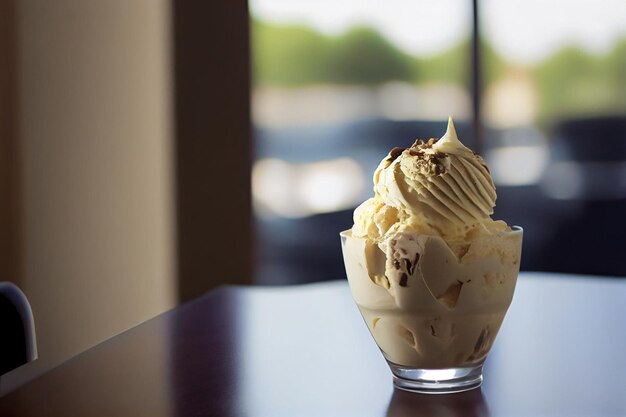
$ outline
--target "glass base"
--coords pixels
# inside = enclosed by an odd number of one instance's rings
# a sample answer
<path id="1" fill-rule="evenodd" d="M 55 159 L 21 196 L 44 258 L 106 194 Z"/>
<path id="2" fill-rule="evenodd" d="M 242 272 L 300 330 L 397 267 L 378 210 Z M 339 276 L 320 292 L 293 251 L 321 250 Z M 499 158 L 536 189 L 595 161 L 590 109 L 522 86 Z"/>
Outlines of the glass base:
<path id="1" fill-rule="evenodd" d="M 411 368 L 388 362 L 393 374 L 393 381 L 396 388 L 412 392 L 431 394 L 444 394 L 461 392 L 466 391 L 480 387 L 482 383 L 482 363 L 471 367 L 450 368 L 438 369 L 429 369 Z"/>

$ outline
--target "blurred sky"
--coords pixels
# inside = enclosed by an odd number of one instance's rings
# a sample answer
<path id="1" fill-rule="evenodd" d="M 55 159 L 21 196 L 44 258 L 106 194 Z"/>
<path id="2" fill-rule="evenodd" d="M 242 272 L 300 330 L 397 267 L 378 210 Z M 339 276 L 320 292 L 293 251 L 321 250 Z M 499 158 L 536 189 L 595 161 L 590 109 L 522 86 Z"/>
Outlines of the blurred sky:
<path id="1" fill-rule="evenodd" d="M 376 28 L 397 45 L 409 52 L 419 55 L 433 54 L 451 47 L 470 33 L 471 0 L 444 0 L 417 2 L 413 0 L 249 0 L 252 14 L 261 19 L 278 23 L 302 23 L 310 25 L 325 33 L 338 33 L 353 25 L 365 23 Z M 610 48 L 617 39 L 626 37 L 626 0 L 482 0 L 483 31 L 500 54 L 512 61 L 523 63 L 532 63 L 543 58 L 565 44 L 575 44 L 600 53 Z"/>

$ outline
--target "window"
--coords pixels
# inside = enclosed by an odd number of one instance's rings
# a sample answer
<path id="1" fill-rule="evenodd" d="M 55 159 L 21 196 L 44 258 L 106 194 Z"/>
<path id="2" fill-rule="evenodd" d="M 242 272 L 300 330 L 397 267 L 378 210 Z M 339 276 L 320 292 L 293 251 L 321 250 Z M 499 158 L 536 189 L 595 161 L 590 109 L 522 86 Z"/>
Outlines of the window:
<path id="1" fill-rule="evenodd" d="M 257 221 L 259 256 L 257 283 L 301 282 L 344 277 L 337 232 L 350 227 L 353 208 L 372 194 L 370 177 L 381 158 L 394 146 L 409 145 L 415 139 L 441 136 L 448 114 L 454 114 L 462 140 L 471 148 L 476 145 L 469 122 L 472 116 L 470 48 L 472 28 L 471 2 L 456 0 L 417 3 L 407 0 L 381 2 L 252 0 L 251 6 L 253 47 L 253 113 L 256 147 L 253 171 L 253 196 Z M 626 273 L 626 266 L 616 261 L 609 267 L 602 267 L 595 260 L 587 265 L 568 265 L 572 248 L 560 243 L 563 230 L 602 213 L 612 214 L 626 198 L 626 149 L 623 128 L 626 103 L 626 6 L 621 1 L 606 1 L 600 7 L 588 0 L 545 2 L 479 0 L 481 76 L 481 112 L 484 125 L 481 151 L 491 168 L 499 193 L 496 217 L 526 227 L 523 268 L 593 273 Z M 609 224 L 590 223 L 606 231 Z M 593 142 L 594 156 L 587 151 Z M 584 161 L 574 156 L 582 152 Z"/>

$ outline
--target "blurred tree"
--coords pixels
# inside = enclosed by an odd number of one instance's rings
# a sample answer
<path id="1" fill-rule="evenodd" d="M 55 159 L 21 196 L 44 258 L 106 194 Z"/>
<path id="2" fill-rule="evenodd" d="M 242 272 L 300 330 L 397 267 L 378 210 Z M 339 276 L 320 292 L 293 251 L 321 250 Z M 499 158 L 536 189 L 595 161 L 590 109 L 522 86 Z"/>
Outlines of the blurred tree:
<path id="1" fill-rule="evenodd" d="M 394 46 L 376 31 L 367 27 L 355 27 L 337 38 L 331 46 L 331 57 L 329 63 L 329 81 L 334 83 L 375 85 L 388 81 L 411 81 L 414 77 L 415 68 L 412 67 L 410 57 Z"/>
<path id="2" fill-rule="evenodd" d="M 436 82 L 466 85 L 469 74 L 469 42 L 465 40 L 445 51 L 431 57 L 417 58 L 404 53 L 373 29 L 365 26 L 356 27 L 336 37 L 327 37 L 306 26 L 294 25 L 285 26 L 268 23 L 253 19 L 252 26 L 255 84 L 262 85 L 300 86 L 315 84 L 350 84 L 375 85 L 389 81 L 405 81 L 417 83 L 428 82 Z M 483 40 L 482 45 L 485 83 L 490 83 L 499 77 L 505 69 L 505 63 L 487 42 Z"/>
<path id="3" fill-rule="evenodd" d="M 253 71 L 256 85 L 266 85 L 299 86 L 324 83 L 337 84 L 358 84 L 373 85 L 394 80 L 410 81 L 414 79 L 417 68 L 412 65 L 412 58 L 398 49 L 372 28 L 356 27 L 337 37 L 327 37 L 308 27 L 299 25 L 281 26 L 253 20 L 252 25 L 253 47 Z"/>
<path id="4" fill-rule="evenodd" d="M 297 86 L 327 82 L 329 78 L 328 71 L 331 40 L 308 27 L 296 25 L 286 26 L 275 25 L 253 20 L 252 27 L 253 74 L 257 85 L 274 85 Z"/>
<path id="5" fill-rule="evenodd" d="M 544 121 L 556 118 L 577 116 L 583 114 L 603 113 L 612 110 L 612 103 L 615 93 L 612 88 L 607 64 L 599 57 L 593 56 L 576 47 L 570 46 L 562 49 L 537 66 L 536 71 L 540 102 L 539 115 L 540 120 Z"/>
<path id="6" fill-rule="evenodd" d="M 617 43 L 610 53 L 606 56 L 606 64 L 614 93 L 614 98 L 613 105 L 615 106 L 615 110 L 623 112 L 626 111 L 626 38 Z"/>
<path id="7" fill-rule="evenodd" d="M 422 58 L 414 58 L 414 64 L 419 70 L 418 72 L 421 76 L 415 79 L 416 82 L 434 82 L 449 83 L 459 85 L 467 85 L 470 74 L 470 65 L 469 60 L 470 49 L 468 40 L 464 40 L 455 46 L 439 54 L 430 57 Z M 483 82 L 487 85 L 498 79 L 505 71 L 506 67 L 506 63 L 486 40 L 481 40 L 481 48 L 483 71 Z"/>
<path id="8" fill-rule="evenodd" d="M 419 69 L 420 77 L 416 77 L 413 81 L 420 82 L 433 82 L 457 84 L 458 85 L 466 84 L 468 79 L 468 65 L 469 61 L 468 50 L 468 42 L 463 42 L 439 54 L 423 58 L 414 58 L 415 63 L 415 67 Z"/>

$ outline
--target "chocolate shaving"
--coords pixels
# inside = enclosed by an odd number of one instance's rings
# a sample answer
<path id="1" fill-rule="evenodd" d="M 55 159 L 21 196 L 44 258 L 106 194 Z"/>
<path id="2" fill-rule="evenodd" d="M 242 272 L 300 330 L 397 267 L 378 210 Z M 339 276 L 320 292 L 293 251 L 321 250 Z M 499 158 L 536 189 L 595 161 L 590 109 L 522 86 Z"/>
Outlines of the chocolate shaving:
<path id="1" fill-rule="evenodd" d="M 388 159 L 387 157 L 387 162 L 392 162 L 400 156 L 405 149 L 405 148 L 396 147 L 391 150 Z"/>
<path id="2" fill-rule="evenodd" d="M 406 273 L 403 273 L 400 279 L 399 284 L 402 287 L 406 287 L 408 282 L 408 277 Z"/>
<path id="3" fill-rule="evenodd" d="M 443 163 L 444 158 L 446 158 L 446 154 L 439 152 L 427 156 L 427 160 L 433 165 L 432 169 L 436 175 L 441 175 L 439 174 L 445 173 L 446 169 Z"/>
<path id="4" fill-rule="evenodd" d="M 410 260 L 406 258 L 404 258 L 406 270 L 407 270 L 408 274 L 412 275 L 412 264 Z"/>
<path id="5" fill-rule="evenodd" d="M 433 325 L 430 325 L 430 327 L 431 335 L 436 337 L 437 336 L 435 328 Z"/>
<path id="6" fill-rule="evenodd" d="M 396 259 L 394 259 L 393 264 L 394 268 L 396 269 L 400 269 L 400 262 Z"/>

